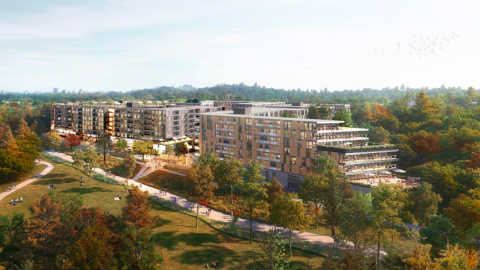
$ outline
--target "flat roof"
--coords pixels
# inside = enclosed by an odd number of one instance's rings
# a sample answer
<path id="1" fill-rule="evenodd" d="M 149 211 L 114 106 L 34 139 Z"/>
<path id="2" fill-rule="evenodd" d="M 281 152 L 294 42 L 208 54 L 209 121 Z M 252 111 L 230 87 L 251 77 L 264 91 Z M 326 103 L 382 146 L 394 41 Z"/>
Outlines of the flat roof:
<path id="1" fill-rule="evenodd" d="M 200 113 L 201 115 L 222 116 L 236 117 L 249 118 L 263 119 L 278 120 L 299 121 L 303 122 L 320 123 L 344 123 L 344 121 L 331 120 L 311 119 L 294 118 L 282 117 L 257 116 L 252 115 L 234 114 L 233 111 L 221 111 L 217 112 L 206 112 Z M 266 108 L 269 109 L 273 109 L 273 111 L 277 111 L 279 109 L 270 108 Z M 257 109 L 262 109 L 264 111 L 265 108 L 259 108 Z M 347 131 L 349 130 L 344 130 Z"/>

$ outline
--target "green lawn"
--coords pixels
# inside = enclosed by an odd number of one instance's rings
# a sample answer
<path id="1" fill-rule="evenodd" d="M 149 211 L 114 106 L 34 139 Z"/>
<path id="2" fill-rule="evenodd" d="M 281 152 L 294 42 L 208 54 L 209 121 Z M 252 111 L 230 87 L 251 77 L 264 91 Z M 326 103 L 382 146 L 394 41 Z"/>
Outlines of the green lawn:
<path id="1" fill-rule="evenodd" d="M 219 261 L 221 269 L 237 269 L 242 259 L 247 260 L 260 252 L 260 247 L 258 243 L 250 244 L 246 240 L 230 236 L 214 229 L 201 221 L 198 230 L 194 226 L 196 221 L 193 217 L 167 209 L 152 201 L 152 214 L 159 217 L 157 224 L 153 229 L 158 252 L 165 258 L 161 269 L 204 269 L 207 262 Z M 30 185 L 15 192 L 1 201 L 5 205 L 0 210 L 0 214 L 7 214 L 13 211 L 29 214 L 28 208 L 34 200 L 38 200 L 42 195 L 49 192 L 47 186 L 54 183 L 56 187 L 53 193 L 81 196 L 86 207 L 98 206 L 115 215 L 120 215 L 126 200 L 114 201 L 114 197 L 118 192 L 125 198 L 126 192 L 123 186 L 97 182 L 82 173 L 80 174 L 87 178 L 87 187 L 81 187 L 79 183 L 79 175 L 75 169 L 67 165 L 55 164 L 55 168 L 46 176 Z M 323 258 L 317 255 L 301 251 L 295 250 L 294 257 L 292 261 L 303 269 L 320 269 Z M 9 205 L 10 199 L 23 197 L 24 202 L 13 206 Z"/>
<path id="2" fill-rule="evenodd" d="M 14 185 L 17 185 L 22 182 L 26 180 L 31 178 L 39 172 L 43 171 L 46 167 L 46 165 L 42 164 L 38 164 L 38 166 L 37 164 L 32 172 L 31 172 L 24 178 L 10 182 L 4 183 L 0 183 L 0 192 L 4 192 L 5 191 L 10 187 Z"/>

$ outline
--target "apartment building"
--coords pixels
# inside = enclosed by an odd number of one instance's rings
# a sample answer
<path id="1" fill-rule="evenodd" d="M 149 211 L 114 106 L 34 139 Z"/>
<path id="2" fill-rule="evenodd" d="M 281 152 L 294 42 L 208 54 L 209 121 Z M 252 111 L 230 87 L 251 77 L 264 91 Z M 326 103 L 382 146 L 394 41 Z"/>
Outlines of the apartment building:
<path id="1" fill-rule="evenodd" d="M 200 106 L 188 106 L 162 105 L 140 106 L 138 102 L 115 102 L 110 104 L 105 103 L 83 104 L 56 104 L 51 106 L 52 114 L 52 129 L 63 135 L 74 134 L 81 135 L 82 139 L 95 141 L 98 136 L 105 132 L 112 136 L 114 141 L 121 138 L 126 138 L 131 145 L 134 140 L 151 140 L 162 141 L 179 138 L 192 137 L 199 134 L 199 130 L 200 120 L 198 114 L 202 112 L 220 111 L 222 107 Z"/>
<path id="2" fill-rule="evenodd" d="M 344 171 L 347 176 L 357 177 L 358 175 L 351 172 L 357 172 L 361 162 L 365 163 L 362 173 L 368 172 L 368 168 L 374 164 L 386 163 L 383 159 L 389 159 L 388 163 L 396 160 L 384 155 L 383 149 L 366 149 L 362 155 L 356 155 L 360 159 L 356 161 L 344 158 L 340 153 L 318 148 L 322 145 L 333 149 L 343 147 L 358 147 L 367 145 L 368 137 L 368 129 L 358 128 L 340 128 L 341 121 L 280 117 L 285 110 L 303 110 L 306 114 L 307 108 L 260 108 L 248 107 L 246 108 L 237 108 L 232 111 L 200 113 L 200 137 L 199 141 L 201 154 L 211 152 L 220 158 L 232 156 L 241 160 L 246 166 L 251 158 L 261 161 L 264 168 L 264 174 L 267 179 L 275 177 L 285 186 L 298 188 L 302 179 L 306 174 L 315 172 L 316 160 L 324 151 L 330 154 L 337 160 L 341 160 Z M 381 168 L 386 171 L 390 168 Z"/>
<path id="3" fill-rule="evenodd" d="M 339 112 L 341 110 L 350 111 L 350 104 L 322 104 L 322 106 L 324 106 L 329 107 L 332 111 L 332 116 Z M 310 107 L 311 104 L 309 104 L 301 102 L 292 102 L 291 104 L 275 105 L 268 105 L 265 107 L 279 107 L 286 108 L 297 107 L 306 108 Z"/>
<path id="4" fill-rule="evenodd" d="M 278 106 L 285 105 L 285 102 L 261 102 L 241 101 L 215 101 L 215 106 L 224 106 L 226 111 L 230 111 L 237 107 L 243 108 L 248 107 L 261 107 L 274 106 Z"/>

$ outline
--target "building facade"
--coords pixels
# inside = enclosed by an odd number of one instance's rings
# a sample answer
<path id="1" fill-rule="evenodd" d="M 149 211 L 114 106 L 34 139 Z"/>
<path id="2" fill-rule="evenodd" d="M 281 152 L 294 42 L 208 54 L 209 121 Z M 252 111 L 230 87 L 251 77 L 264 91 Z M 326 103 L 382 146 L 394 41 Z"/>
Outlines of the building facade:
<path id="1" fill-rule="evenodd" d="M 211 152 L 220 158 L 231 156 L 241 160 L 246 166 L 250 160 L 255 159 L 261 161 L 264 169 L 264 174 L 267 179 L 275 177 L 285 186 L 298 188 L 302 179 L 306 174 L 315 172 L 317 167 L 316 160 L 322 153 L 326 152 L 337 160 L 341 159 L 339 154 L 333 151 L 324 151 L 318 149 L 319 145 L 332 148 L 351 147 L 358 147 L 367 145 L 368 137 L 368 129 L 356 128 L 340 128 L 341 121 L 280 117 L 285 110 L 296 110 L 296 108 L 238 108 L 231 111 L 204 113 L 200 114 L 200 154 Z M 358 170 L 358 163 L 371 157 L 376 157 L 364 165 L 364 172 L 374 164 L 386 164 L 383 159 L 388 159 L 389 163 L 396 161 L 388 156 L 382 156 L 382 152 L 377 149 L 371 149 L 362 156 L 358 155 L 363 159 L 356 162 L 343 157 L 341 166 L 347 176 L 352 179 L 358 175 L 350 173 Z M 383 171 L 391 168 L 382 167 Z M 307 109 L 303 108 L 305 115 Z M 377 171 L 381 168 L 377 167 Z"/>

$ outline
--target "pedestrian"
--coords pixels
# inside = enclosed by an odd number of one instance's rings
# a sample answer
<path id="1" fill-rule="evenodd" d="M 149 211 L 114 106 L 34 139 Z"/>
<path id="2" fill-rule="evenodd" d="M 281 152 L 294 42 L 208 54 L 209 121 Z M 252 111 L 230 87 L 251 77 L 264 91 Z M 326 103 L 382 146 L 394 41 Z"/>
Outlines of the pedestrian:
<path id="1" fill-rule="evenodd" d="M 23 202 L 23 197 L 20 197 L 20 202 Z"/>
<path id="2" fill-rule="evenodd" d="M 231 211 L 230 215 L 231 213 L 231 218 L 233 221 L 233 211 Z"/>

